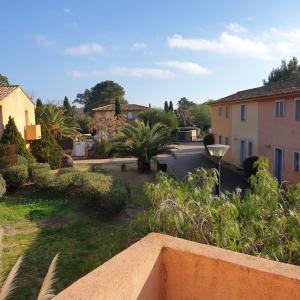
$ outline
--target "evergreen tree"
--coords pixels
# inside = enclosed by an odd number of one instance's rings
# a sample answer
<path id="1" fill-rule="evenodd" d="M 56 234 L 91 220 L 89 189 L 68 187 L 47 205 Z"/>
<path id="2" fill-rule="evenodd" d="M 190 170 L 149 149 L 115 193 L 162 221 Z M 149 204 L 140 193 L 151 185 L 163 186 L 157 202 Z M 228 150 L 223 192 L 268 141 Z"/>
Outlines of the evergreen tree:
<path id="1" fill-rule="evenodd" d="M 151 108 L 151 103 L 149 103 L 148 107 Z"/>
<path id="2" fill-rule="evenodd" d="M 115 116 L 119 116 L 121 113 L 121 107 L 120 100 L 117 98 L 115 101 Z"/>
<path id="3" fill-rule="evenodd" d="M 72 109 L 68 99 L 65 95 L 63 103 L 63 107 L 66 111 L 70 111 Z"/>
<path id="4" fill-rule="evenodd" d="M 171 100 L 169 103 L 169 105 L 168 110 L 171 111 L 175 110 L 173 108 L 173 104 Z"/>
<path id="5" fill-rule="evenodd" d="M 41 139 L 33 141 L 31 146 L 33 155 L 34 155 L 38 162 L 43 163 L 49 163 L 52 169 L 56 169 L 60 167 L 60 163 L 62 152 L 62 150 L 60 146 L 57 142 L 56 140 L 51 134 L 48 128 L 45 124 L 42 123 L 41 128 L 41 135 L 42 135 Z"/>
<path id="6" fill-rule="evenodd" d="M 18 130 L 13 118 L 9 117 L 8 123 L 6 125 L 1 138 L 0 143 L 3 144 L 15 144 L 16 146 L 16 153 L 20 155 L 25 157 L 29 162 L 33 162 L 35 160 L 34 159 L 30 151 L 26 148 L 26 144 L 21 134 Z"/>
<path id="7" fill-rule="evenodd" d="M 36 108 L 38 108 L 42 106 L 43 104 L 41 99 L 39 97 L 36 102 Z"/>
<path id="8" fill-rule="evenodd" d="M 1 85 L 8 86 L 10 85 L 7 77 L 1 74 L 0 75 L 0 87 Z"/>
<path id="9" fill-rule="evenodd" d="M 164 111 L 167 112 L 168 112 L 169 108 L 168 103 L 166 100 L 164 103 Z"/>

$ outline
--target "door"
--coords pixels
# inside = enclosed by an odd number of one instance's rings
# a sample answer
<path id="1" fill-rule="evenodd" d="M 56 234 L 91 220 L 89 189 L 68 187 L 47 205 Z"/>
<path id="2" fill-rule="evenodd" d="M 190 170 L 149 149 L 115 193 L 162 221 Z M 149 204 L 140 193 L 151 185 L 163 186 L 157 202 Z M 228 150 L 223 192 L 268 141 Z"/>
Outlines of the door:
<path id="1" fill-rule="evenodd" d="M 245 140 L 241 140 L 240 143 L 240 165 L 242 168 L 243 164 L 243 163 L 245 159 L 246 148 L 246 144 Z"/>
<path id="2" fill-rule="evenodd" d="M 275 148 L 275 155 L 274 170 L 274 174 L 280 184 L 282 184 L 281 183 L 283 179 L 283 149 L 281 148 Z"/>

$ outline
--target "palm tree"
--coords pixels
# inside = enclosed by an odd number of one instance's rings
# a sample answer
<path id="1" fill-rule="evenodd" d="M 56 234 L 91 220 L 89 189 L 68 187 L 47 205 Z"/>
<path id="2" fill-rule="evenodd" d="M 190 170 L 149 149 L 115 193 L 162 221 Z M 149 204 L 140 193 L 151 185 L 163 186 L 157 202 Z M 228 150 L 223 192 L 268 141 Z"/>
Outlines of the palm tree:
<path id="1" fill-rule="evenodd" d="M 159 154 L 169 154 L 175 156 L 171 150 L 175 148 L 169 145 L 173 142 L 170 136 L 170 129 L 161 123 L 157 123 L 150 127 L 149 123 L 145 124 L 143 121 L 137 120 L 132 124 L 126 124 L 120 133 L 117 139 L 119 143 L 118 152 L 123 155 L 137 157 L 138 166 L 138 170 L 142 172 L 149 171 L 151 170 L 151 166 L 150 162 L 153 157 Z"/>
<path id="2" fill-rule="evenodd" d="M 78 127 L 75 123 L 72 117 L 71 117 L 66 114 L 64 109 L 53 104 L 48 104 L 46 105 L 42 105 L 37 108 L 38 111 L 39 121 L 47 125 L 50 131 L 53 136 L 58 138 L 65 137 L 73 137 L 79 134 Z"/>

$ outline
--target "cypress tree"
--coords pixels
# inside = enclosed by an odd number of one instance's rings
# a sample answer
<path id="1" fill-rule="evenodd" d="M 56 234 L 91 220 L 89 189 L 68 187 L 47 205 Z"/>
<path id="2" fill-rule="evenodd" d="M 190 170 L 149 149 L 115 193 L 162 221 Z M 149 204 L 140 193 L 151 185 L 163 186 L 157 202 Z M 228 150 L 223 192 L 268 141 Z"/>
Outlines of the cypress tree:
<path id="1" fill-rule="evenodd" d="M 120 100 L 117 98 L 115 101 L 115 116 L 119 116 L 121 113 L 121 107 Z"/>
<path id="2" fill-rule="evenodd" d="M 9 116 L 9 119 L 7 124 L 6 125 L 1 138 L 0 143 L 3 144 L 15 144 L 16 146 L 16 153 L 20 155 L 25 157 L 29 162 L 33 162 L 34 158 L 29 150 L 29 149 L 26 148 L 26 144 L 20 132 L 19 132 L 17 127 L 13 118 Z"/>
<path id="3" fill-rule="evenodd" d="M 39 97 L 36 102 L 36 108 L 38 108 L 42 106 L 43 104 L 41 99 Z"/>
<path id="4" fill-rule="evenodd" d="M 171 100 L 169 103 L 169 109 L 168 107 L 169 111 L 173 111 L 174 109 L 173 108 L 173 104 Z"/>
<path id="5" fill-rule="evenodd" d="M 65 95 L 63 103 L 63 107 L 66 111 L 70 111 L 71 110 L 71 106 L 67 97 Z"/>
<path id="6" fill-rule="evenodd" d="M 36 158 L 38 162 L 43 163 L 49 163 L 52 169 L 56 169 L 60 167 L 60 163 L 62 152 L 62 150 L 60 146 L 55 139 L 51 134 L 48 128 L 45 124 L 41 124 L 41 132 L 42 136 L 40 140 L 33 141 L 32 144 L 32 152 L 33 154 Z"/>
<path id="7" fill-rule="evenodd" d="M 166 100 L 164 103 L 164 111 L 167 112 L 168 112 L 169 108 L 168 103 Z"/>

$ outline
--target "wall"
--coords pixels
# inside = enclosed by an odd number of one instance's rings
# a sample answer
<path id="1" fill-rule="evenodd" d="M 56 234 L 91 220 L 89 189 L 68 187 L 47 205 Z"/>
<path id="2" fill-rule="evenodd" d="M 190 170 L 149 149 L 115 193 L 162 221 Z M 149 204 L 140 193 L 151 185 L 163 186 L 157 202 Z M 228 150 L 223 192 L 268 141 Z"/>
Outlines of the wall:
<path id="1" fill-rule="evenodd" d="M 284 117 L 275 117 L 275 101 L 283 99 L 283 98 L 274 98 L 267 101 L 259 102 L 259 154 L 268 158 L 270 162 L 270 170 L 274 173 L 274 157 L 275 147 L 279 147 L 283 148 L 284 154 L 284 161 L 283 165 L 284 171 L 283 179 L 288 181 L 291 183 L 295 183 L 300 182 L 300 173 L 293 172 L 293 151 L 300 151 L 300 121 L 294 120 L 294 97 L 284 98 L 285 103 L 285 113 Z"/>
<path id="2" fill-rule="evenodd" d="M 226 135 L 229 139 L 229 143 L 230 147 L 223 159 L 228 162 L 232 162 L 232 151 L 231 146 L 233 141 L 232 136 L 232 112 L 231 107 L 230 105 L 226 106 L 228 107 L 228 118 L 226 118 L 225 111 L 226 105 L 222 104 L 218 105 L 215 105 L 211 106 L 212 118 L 212 129 L 211 127 L 212 132 L 215 136 L 216 139 L 215 142 L 217 144 L 219 143 L 218 138 L 221 134 L 222 138 L 222 144 L 225 144 L 225 139 Z M 222 107 L 222 116 L 219 116 L 219 107 Z"/>
<path id="3" fill-rule="evenodd" d="M 17 89 L 10 93 L 7 97 L 0 101 L 0 105 L 2 108 L 2 117 L 4 127 L 8 123 L 9 116 L 13 117 L 17 127 L 24 139 L 25 133 L 25 124 L 26 126 L 25 117 L 25 111 L 28 111 L 28 125 L 35 125 L 35 106 L 25 94 L 21 88 L 17 88 Z M 3 128 L 0 124 L 0 137 L 3 132 Z"/>
<path id="4" fill-rule="evenodd" d="M 232 151 L 232 161 L 235 165 L 240 166 L 240 140 L 246 140 L 246 145 L 248 145 L 248 141 L 251 141 L 253 144 L 253 155 L 257 155 L 258 151 L 258 102 L 242 102 L 231 105 L 232 113 L 232 137 L 233 141 L 231 145 Z M 245 121 L 241 121 L 241 105 L 246 104 L 247 108 L 247 116 Z M 246 157 L 249 156 L 247 152 Z"/>

